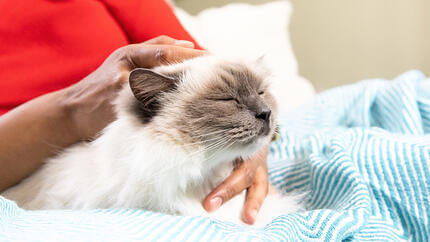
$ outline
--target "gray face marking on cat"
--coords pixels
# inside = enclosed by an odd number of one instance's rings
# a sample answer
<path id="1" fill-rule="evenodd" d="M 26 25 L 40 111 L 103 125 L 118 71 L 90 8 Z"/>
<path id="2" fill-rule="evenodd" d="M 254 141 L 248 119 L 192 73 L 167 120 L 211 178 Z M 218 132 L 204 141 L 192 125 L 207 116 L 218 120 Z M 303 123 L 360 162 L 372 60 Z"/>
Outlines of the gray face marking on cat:
<path id="1" fill-rule="evenodd" d="M 263 82 L 263 78 L 258 76 L 247 67 L 240 64 L 219 65 L 219 77 L 215 80 L 211 82 L 206 91 L 189 103 L 185 111 L 190 118 L 192 126 L 199 127 L 199 135 L 210 134 L 215 132 L 215 134 L 206 138 L 211 139 L 226 139 L 238 143 L 247 144 L 253 141 L 258 137 L 262 135 L 268 135 L 274 120 L 270 118 L 274 101 L 269 93 L 265 93 L 266 89 Z M 183 121 L 183 128 L 187 123 L 186 119 Z M 222 132 L 217 135 L 217 131 Z"/>
<path id="2" fill-rule="evenodd" d="M 162 136 L 166 137 L 176 144 L 184 145 L 194 143 L 202 144 L 208 147 L 243 147 L 254 143 L 260 138 L 266 138 L 274 132 L 276 109 L 276 103 L 274 97 L 270 94 L 266 80 L 266 74 L 249 64 L 237 61 L 214 61 L 209 57 L 203 57 L 181 64 L 155 69 L 164 76 L 174 73 L 180 73 L 181 75 L 176 74 L 177 79 L 172 87 L 157 89 L 156 95 L 154 95 L 156 106 L 143 106 L 157 109 L 149 111 L 151 119 L 145 118 L 149 115 L 144 114 L 141 118 L 154 130 L 154 137 Z M 139 109 L 137 113 L 145 112 L 146 109 Z M 155 80 L 152 75 L 150 81 Z M 136 98 L 143 99 L 138 97 L 134 91 Z M 157 87 L 161 84 L 157 83 Z"/>

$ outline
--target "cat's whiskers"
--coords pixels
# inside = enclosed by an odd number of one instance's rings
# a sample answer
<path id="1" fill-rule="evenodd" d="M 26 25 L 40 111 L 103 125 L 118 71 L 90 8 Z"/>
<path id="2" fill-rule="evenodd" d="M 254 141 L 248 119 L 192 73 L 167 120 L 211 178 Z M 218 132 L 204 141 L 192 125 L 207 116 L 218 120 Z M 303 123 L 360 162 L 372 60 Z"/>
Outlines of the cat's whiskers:
<path id="1" fill-rule="evenodd" d="M 228 138 L 222 137 L 220 140 L 210 146 L 206 148 L 190 154 L 189 153 L 188 157 L 181 162 L 179 163 L 175 163 L 171 166 L 169 166 L 165 168 L 154 174 L 148 180 L 151 182 L 145 182 L 145 184 L 152 184 L 156 182 L 158 177 L 159 180 L 160 179 L 160 175 L 167 172 L 172 169 L 179 167 L 186 164 L 187 163 L 193 161 L 192 156 L 196 156 L 199 155 L 204 152 L 208 152 L 223 146 L 229 143 L 232 139 L 232 138 L 226 139 Z M 215 155 L 218 153 L 214 152 L 215 153 L 211 155 L 211 157 L 205 159 L 201 162 L 203 163 L 211 159 Z M 227 149 L 228 148 L 224 147 L 219 151 L 223 151 Z M 234 142 L 230 144 L 227 147 L 230 147 Z"/>
<path id="2" fill-rule="evenodd" d="M 195 135 L 192 137 L 197 138 L 204 137 L 217 134 L 224 132 L 226 132 L 229 130 L 227 129 L 220 129 L 222 130 L 217 130 L 210 132 L 199 135 Z"/>
<path id="3" fill-rule="evenodd" d="M 167 172 L 172 169 L 179 167 L 187 163 L 192 161 L 193 156 L 197 156 L 205 152 L 207 152 L 216 148 L 224 145 L 228 142 L 230 141 L 226 139 L 228 138 L 222 137 L 218 141 L 213 144 L 212 144 L 206 148 L 197 151 L 187 155 L 187 156 L 182 162 L 178 163 L 173 163 L 173 165 L 169 166 L 166 167 L 153 174 L 148 180 L 153 182 L 146 182 L 146 184 L 150 184 L 155 183 L 156 179 L 153 178 L 159 178 L 160 175 Z"/>
<path id="4" fill-rule="evenodd" d="M 188 157 L 192 158 L 193 156 L 197 156 L 201 154 L 202 153 L 211 151 L 222 145 L 227 140 L 228 143 L 227 137 L 222 137 L 220 138 L 211 144 L 206 147 L 203 147 L 203 149 L 199 150 L 196 152 L 189 154 L 188 153 Z"/>
<path id="5" fill-rule="evenodd" d="M 214 138 L 199 141 L 186 144 L 180 146 L 183 147 L 194 146 L 194 145 L 206 143 L 210 141 L 214 141 L 215 140 L 220 139 L 220 137 L 212 137 Z M 206 138 L 208 136 L 214 135 L 212 134 L 208 134 L 210 135 L 206 135 Z M 202 137 L 205 137 L 203 134 Z"/>
<path id="6" fill-rule="evenodd" d="M 228 145 L 219 150 L 218 153 L 222 152 L 226 150 L 233 145 L 236 141 L 234 141 L 231 143 L 229 145 L 228 143 L 234 138 L 231 138 L 225 143 L 226 145 L 227 143 Z M 212 159 L 217 153 L 217 152 L 214 152 L 210 157 L 207 158 L 202 162 L 206 162 Z"/>

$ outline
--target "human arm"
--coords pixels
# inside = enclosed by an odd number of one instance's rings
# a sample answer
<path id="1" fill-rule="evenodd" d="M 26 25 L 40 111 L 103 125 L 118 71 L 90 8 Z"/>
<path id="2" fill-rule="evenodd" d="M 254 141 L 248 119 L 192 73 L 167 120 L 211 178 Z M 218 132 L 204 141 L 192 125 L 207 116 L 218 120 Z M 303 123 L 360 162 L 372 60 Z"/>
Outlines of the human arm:
<path id="1" fill-rule="evenodd" d="M 79 82 L 67 88 L 41 96 L 20 106 L 0 117 L 0 191 L 12 186 L 39 168 L 45 159 L 54 155 L 64 148 L 83 140 L 90 140 L 109 123 L 114 119 L 112 101 L 115 97 L 117 92 L 128 79 L 129 72 L 136 67 L 143 67 L 150 68 L 158 65 L 190 58 L 204 54 L 203 51 L 195 50 L 192 43 L 185 41 L 177 41 L 168 37 L 162 36 L 140 44 L 135 44 L 120 48 L 110 55 L 99 68 Z"/>

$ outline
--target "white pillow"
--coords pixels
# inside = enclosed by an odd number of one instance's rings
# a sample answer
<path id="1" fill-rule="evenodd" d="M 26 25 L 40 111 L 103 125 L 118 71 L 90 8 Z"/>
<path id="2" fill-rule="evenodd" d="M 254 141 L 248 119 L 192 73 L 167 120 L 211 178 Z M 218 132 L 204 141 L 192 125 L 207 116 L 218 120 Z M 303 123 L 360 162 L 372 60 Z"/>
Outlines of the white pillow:
<path id="1" fill-rule="evenodd" d="M 289 20 L 292 9 L 291 4 L 287 1 L 278 1 L 260 5 L 254 5 L 235 3 L 218 8 L 212 8 L 204 10 L 196 16 L 192 16 L 181 9 L 176 8 L 175 12 L 179 19 L 185 27 L 201 46 L 213 53 L 225 56 L 231 56 L 244 58 L 255 59 L 264 55 L 264 59 L 274 76 L 272 86 L 272 91 L 278 100 L 281 111 L 285 111 L 297 106 L 308 100 L 315 95 L 315 91 L 310 82 L 299 76 L 298 71 L 297 62 L 291 47 L 289 38 L 288 29 Z"/>

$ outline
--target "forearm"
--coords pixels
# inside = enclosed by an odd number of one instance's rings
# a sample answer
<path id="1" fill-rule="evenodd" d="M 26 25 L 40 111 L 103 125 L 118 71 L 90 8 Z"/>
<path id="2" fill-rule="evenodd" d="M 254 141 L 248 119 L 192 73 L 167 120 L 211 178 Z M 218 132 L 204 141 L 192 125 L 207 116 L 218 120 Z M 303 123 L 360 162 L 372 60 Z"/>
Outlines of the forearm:
<path id="1" fill-rule="evenodd" d="M 65 106 L 59 91 L 42 96 L 24 104 L 4 115 L 0 117 L 0 191 L 1 191 L 17 183 L 40 167 L 45 159 L 56 154 L 60 150 L 79 141 L 79 137 L 73 132 L 73 127 L 65 110 Z"/>

